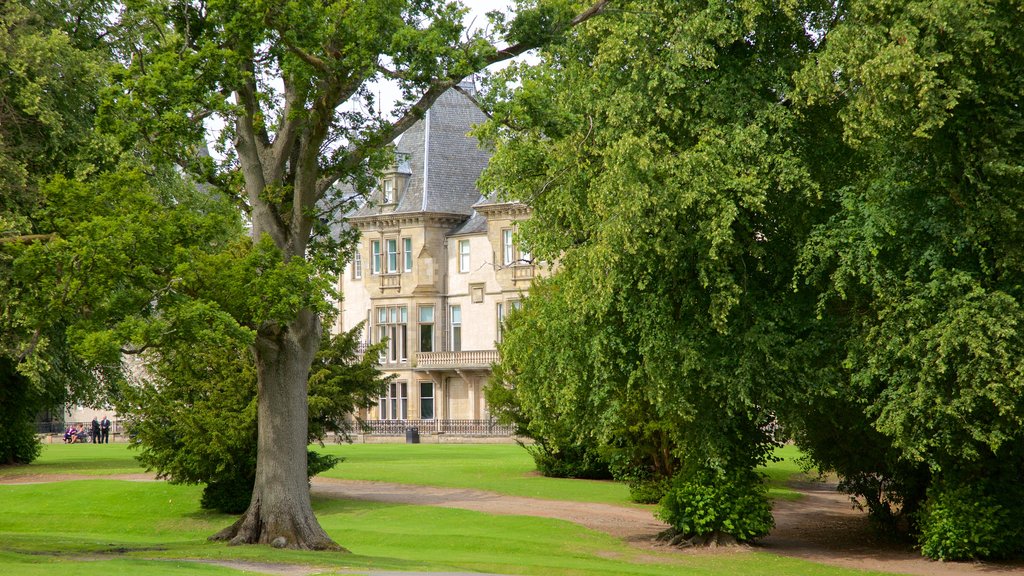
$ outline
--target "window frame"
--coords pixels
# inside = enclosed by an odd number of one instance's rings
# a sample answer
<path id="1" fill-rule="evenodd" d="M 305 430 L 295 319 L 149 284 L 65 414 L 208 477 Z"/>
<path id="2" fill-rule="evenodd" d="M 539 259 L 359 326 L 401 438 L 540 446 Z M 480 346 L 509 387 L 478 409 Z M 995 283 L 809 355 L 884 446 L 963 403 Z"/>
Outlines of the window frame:
<path id="1" fill-rule="evenodd" d="M 384 395 L 379 396 L 378 407 L 378 420 L 408 420 L 408 383 L 403 381 L 396 381 L 388 384 L 385 389 Z"/>
<path id="2" fill-rule="evenodd" d="M 454 352 L 458 352 L 462 351 L 462 322 L 461 305 L 449 305 L 449 320 L 451 329 L 450 334 L 450 351 Z M 456 314 L 458 318 L 456 321 Z"/>
<path id="3" fill-rule="evenodd" d="M 418 348 L 420 352 L 435 352 L 435 347 L 434 329 L 435 323 L 435 316 L 434 312 L 435 308 L 433 305 L 425 305 L 419 307 L 417 316 L 419 328 L 419 333 Z M 429 349 L 424 349 L 424 333 L 429 334 Z M 424 320 L 424 312 L 429 310 L 429 320 Z M 428 332 L 423 332 L 425 328 Z"/>
<path id="4" fill-rule="evenodd" d="M 413 260 L 412 237 L 402 237 L 402 244 L 403 268 L 404 272 L 408 273 L 413 271 Z"/>
<path id="5" fill-rule="evenodd" d="M 357 248 L 354 253 L 352 263 L 352 280 L 362 280 L 362 259 L 360 250 Z"/>
<path id="6" fill-rule="evenodd" d="M 398 263 L 399 265 L 398 238 L 389 238 L 385 240 L 386 255 L 387 273 L 390 274 L 398 273 L 399 270 Z"/>
<path id="7" fill-rule="evenodd" d="M 391 306 L 377 306 L 376 340 L 377 344 L 387 338 L 387 345 L 381 353 L 380 363 L 385 364 L 400 364 L 408 361 L 408 307 L 404 305 L 393 305 Z"/>
<path id="8" fill-rule="evenodd" d="M 381 240 L 371 240 L 371 275 L 378 275 L 382 273 L 382 261 Z"/>
<path id="9" fill-rule="evenodd" d="M 468 273 L 470 268 L 471 258 L 471 247 L 469 239 L 459 239 L 457 245 L 458 269 L 459 273 Z"/>
<path id="10" fill-rule="evenodd" d="M 431 381 L 419 381 L 420 407 L 420 419 L 425 420 L 433 420 L 437 418 L 436 409 L 436 393 L 434 383 Z M 425 414 L 424 406 L 425 401 L 429 401 L 430 411 L 429 416 Z M 427 386 L 429 387 L 430 395 L 425 397 L 423 393 Z"/>
<path id="11" fill-rule="evenodd" d="M 503 263 L 504 266 L 509 266 L 515 264 L 515 253 L 513 239 L 513 230 L 510 228 L 505 228 L 501 230 L 502 245 Z"/>

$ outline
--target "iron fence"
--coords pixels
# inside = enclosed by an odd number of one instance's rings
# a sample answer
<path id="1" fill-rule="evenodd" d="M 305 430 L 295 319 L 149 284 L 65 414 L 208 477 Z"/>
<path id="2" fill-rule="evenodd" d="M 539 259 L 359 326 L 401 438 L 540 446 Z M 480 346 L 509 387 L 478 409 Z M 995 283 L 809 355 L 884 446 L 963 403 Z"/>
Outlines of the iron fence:
<path id="1" fill-rule="evenodd" d="M 515 429 L 513 425 L 499 424 L 495 419 L 435 419 L 431 420 L 364 420 L 363 433 L 378 436 L 404 436 L 407 430 L 415 428 L 421 434 L 449 434 L 458 436 L 509 437 L 514 435 Z"/>

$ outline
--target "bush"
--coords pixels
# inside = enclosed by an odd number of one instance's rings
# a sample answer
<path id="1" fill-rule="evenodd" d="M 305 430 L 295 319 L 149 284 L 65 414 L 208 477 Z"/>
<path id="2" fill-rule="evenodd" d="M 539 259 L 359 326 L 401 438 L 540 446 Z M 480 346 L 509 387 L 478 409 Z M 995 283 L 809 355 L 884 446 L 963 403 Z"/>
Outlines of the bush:
<path id="1" fill-rule="evenodd" d="M 612 479 L 607 464 L 600 457 L 596 450 L 581 446 L 570 446 L 557 449 L 546 443 L 538 443 L 525 446 L 533 458 L 538 471 L 542 475 L 546 477 L 590 479 Z"/>
<path id="2" fill-rule="evenodd" d="M 255 476 L 251 478 L 228 478 L 209 482 L 205 485 L 199 505 L 204 509 L 213 510 L 231 514 L 239 514 L 247 510 L 251 500 Z"/>
<path id="3" fill-rule="evenodd" d="M 669 490 L 671 486 L 670 480 L 665 478 L 659 478 L 657 479 L 633 480 L 627 482 L 630 490 L 630 498 L 632 502 L 643 504 L 654 504 L 659 503 Z"/>
<path id="4" fill-rule="evenodd" d="M 711 538 L 717 540 L 723 535 L 728 535 L 740 542 L 746 542 L 768 534 L 774 524 L 766 488 L 758 474 L 748 470 L 734 471 L 702 470 L 690 475 L 680 474 L 673 480 L 672 485 L 661 501 L 658 517 L 668 523 L 680 535 L 690 541 Z"/>
<path id="5" fill-rule="evenodd" d="M 215 510 L 226 513 L 238 514 L 246 511 L 251 501 L 252 492 L 255 481 L 255 457 L 250 466 L 232 467 L 227 468 L 224 473 L 207 482 L 202 495 L 200 504 L 203 509 Z M 307 451 L 307 474 L 309 478 L 332 468 L 344 459 L 338 457 Z"/>
<path id="6" fill-rule="evenodd" d="M 1024 513 L 1024 506 L 1021 502 L 1021 490 L 1006 486 L 999 490 L 992 490 L 992 486 L 982 482 L 950 487 L 942 484 L 936 484 L 929 490 L 928 499 L 921 513 L 919 542 L 923 555 L 938 560 L 963 560 L 989 558 L 1003 558 L 1021 553 L 1024 549 L 1021 539 L 1024 535 L 1024 530 L 1017 519 Z"/>

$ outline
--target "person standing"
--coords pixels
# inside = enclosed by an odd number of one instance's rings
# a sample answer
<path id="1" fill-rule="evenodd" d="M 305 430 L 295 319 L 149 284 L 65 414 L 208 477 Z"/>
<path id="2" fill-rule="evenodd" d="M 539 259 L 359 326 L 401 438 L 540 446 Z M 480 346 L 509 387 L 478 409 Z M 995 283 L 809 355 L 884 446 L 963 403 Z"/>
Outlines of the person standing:
<path id="1" fill-rule="evenodd" d="M 110 422 L 106 415 L 104 415 L 102 421 L 100 422 L 101 438 L 101 443 L 109 443 Z"/>
<path id="2" fill-rule="evenodd" d="M 100 435 L 101 429 L 100 424 L 95 415 L 91 423 L 91 443 L 96 444 L 100 442 Z"/>

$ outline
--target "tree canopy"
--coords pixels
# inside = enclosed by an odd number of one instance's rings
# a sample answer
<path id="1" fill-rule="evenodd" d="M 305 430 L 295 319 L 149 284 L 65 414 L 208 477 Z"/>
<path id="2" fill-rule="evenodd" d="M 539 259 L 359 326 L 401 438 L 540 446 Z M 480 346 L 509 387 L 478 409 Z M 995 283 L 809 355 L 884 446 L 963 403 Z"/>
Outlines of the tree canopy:
<path id="1" fill-rule="evenodd" d="M 482 134 L 497 146 L 485 184 L 533 207 L 533 218 L 521 228 L 521 240 L 537 258 L 557 263 L 555 277 L 541 281 L 505 333 L 500 372 L 510 386 L 505 407 L 537 436 L 560 433 L 614 455 L 623 444 L 637 445 L 635 464 L 658 471 L 650 429 L 663 432 L 677 464 L 667 515 L 675 518 L 708 487 L 752 469 L 771 453 L 770 421 L 776 417 L 823 468 L 840 472 L 846 488 L 866 499 L 874 514 L 919 535 L 926 555 L 945 558 L 999 555 L 1018 550 L 1012 524 L 1015 496 L 1004 488 L 1020 481 L 1020 338 L 1018 334 L 1021 183 L 1021 11 L 1011 2 L 798 2 L 782 4 L 755 1 L 735 2 L 617 2 L 615 11 L 543 52 L 540 66 L 512 68 L 515 91 L 495 91 L 494 119 Z M 974 514 L 949 507 L 966 493 L 987 512 Z M 683 514 L 676 527 L 694 530 Z"/>

